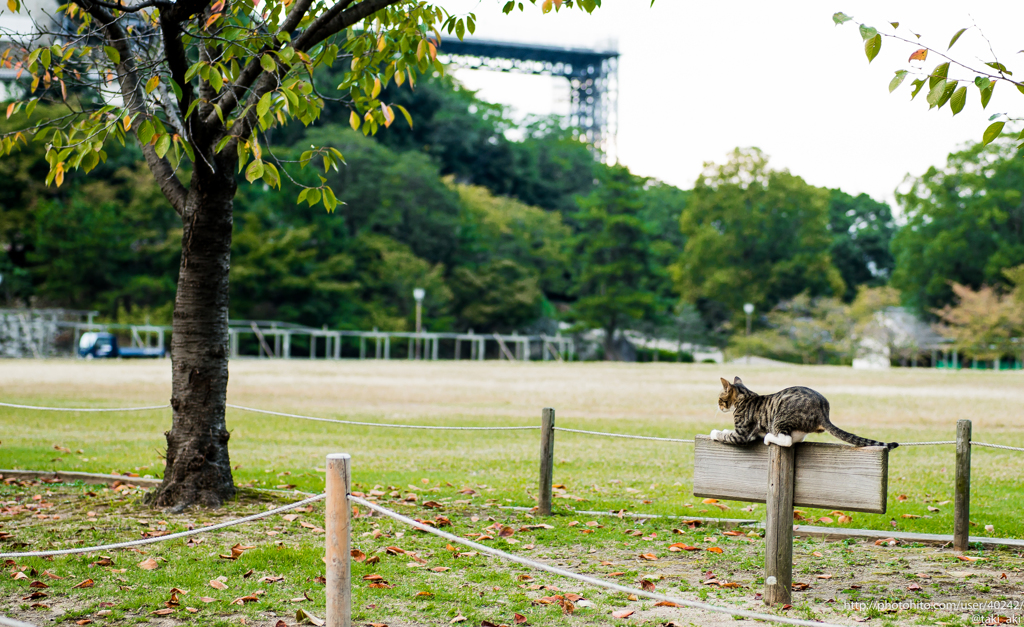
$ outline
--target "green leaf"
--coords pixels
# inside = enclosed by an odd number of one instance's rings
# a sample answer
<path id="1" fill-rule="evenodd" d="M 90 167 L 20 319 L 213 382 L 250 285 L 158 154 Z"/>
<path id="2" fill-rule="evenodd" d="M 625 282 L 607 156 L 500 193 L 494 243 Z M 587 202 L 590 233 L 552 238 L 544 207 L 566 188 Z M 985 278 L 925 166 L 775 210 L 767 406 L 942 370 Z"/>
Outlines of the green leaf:
<path id="1" fill-rule="evenodd" d="M 320 189 L 316 188 L 309 188 L 307 196 L 307 202 L 309 206 L 313 206 L 320 202 L 321 198 L 321 193 Z"/>
<path id="2" fill-rule="evenodd" d="M 114 47 L 108 46 L 104 46 L 103 49 L 106 54 L 114 64 L 120 64 L 120 55 L 118 51 Z"/>
<path id="3" fill-rule="evenodd" d="M 931 87 L 926 99 L 930 107 L 934 107 L 939 106 L 939 101 L 946 87 L 946 82 L 940 79 L 938 83 L 935 84 Z"/>
<path id="4" fill-rule="evenodd" d="M 280 176 L 275 166 L 269 162 L 264 164 L 264 170 L 262 178 L 265 183 L 272 188 L 280 188 Z"/>
<path id="5" fill-rule="evenodd" d="M 952 49 L 951 48 L 957 41 L 961 36 L 968 28 L 963 28 L 958 31 L 955 34 L 952 38 L 946 50 Z"/>
<path id="6" fill-rule="evenodd" d="M 865 52 L 868 59 L 869 63 L 876 57 L 880 50 L 882 42 L 880 33 L 875 35 L 875 36 L 865 42 Z"/>
<path id="7" fill-rule="evenodd" d="M 873 38 L 878 34 L 876 29 L 862 24 L 859 28 L 859 31 L 862 37 L 865 42 Z"/>
<path id="8" fill-rule="evenodd" d="M 977 76 L 974 80 L 975 85 L 980 89 L 985 90 L 989 88 L 992 84 L 991 80 L 987 77 Z"/>
<path id="9" fill-rule="evenodd" d="M 413 126 L 413 120 L 411 116 L 407 110 L 401 105 L 397 104 L 391 105 L 395 107 L 401 111 L 409 126 L 411 129 Z"/>
<path id="10" fill-rule="evenodd" d="M 890 22 L 890 24 L 893 28 L 895 30 L 899 28 L 900 22 Z"/>
<path id="11" fill-rule="evenodd" d="M 139 127 L 136 132 L 136 136 L 141 144 L 145 145 L 149 144 L 155 133 L 155 130 L 152 123 L 148 120 L 145 120 Z"/>
<path id="12" fill-rule="evenodd" d="M 227 144 L 232 138 L 234 136 L 227 134 L 219 140 L 215 147 L 215 153 L 220 153 Z"/>
<path id="13" fill-rule="evenodd" d="M 162 134 L 156 143 L 155 148 L 157 156 L 163 158 L 171 146 L 171 136 L 168 134 Z"/>
<path id="14" fill-rule="evenodd" d="M 333 212 L 338 204 L 338 202 L 331 188 L 326 186 L 323 190 L 323 199 L 325 206 L 328 212 Z"/>
<path id="15" fill-rule="evenodd" d="M 932 89 L 938 82 L 946 79 L 948 75 L 949 63 L 947 62 L 935 67 L 929 77 L 929 85 Z"/>
<path id="16" fill-rule="evenodd" d="M 259 160 L 253 160 L 246 169 L 245 174 L 247 181 L 251 183 L 256 180 L 261 178 L 263 176 L 264 170 L 263 162 Z"/>
<path id="17" fill-rule="evenodd" d="M 502 12 L 507 15 L 514 9 L 515 5 L 515 0 L 508 0 L 504 6 Z M 17 0 L 9 0 L 9 2 L 15 1 Z"/>
<path id="18" fill-rule="evenodd" d="M 38 98 L 30 100 L 25 109 L 25 113 L 27 117 L 31 117 L 33 112 L 35 108 L 38 103 Z"/>
<path id="19" fill-rule="evenodd" d="M 277 68 L 277 64 L 269 53 L 262 55 L 260 62 L 262 68 L 267 72 L 271 73 L 275 72 Z"/>
<path id="20" fill-rule="evenodd" d="M 223 78 L 220 73 L 217 69 L 211 68 L 208 79 L 211 86 L 215 92 L 219 92 L 223 84 Z"/>
<path id="21" fill-rule="evenodd" d="M 902 70 L 901 71 L 897 71 L 895 77 L 891 81 L 889 85 L 889 92 L 891 93 L 901 85 L 905 78 L 909 73 L 908 71 Z"/>
<path id="22" fill-rule="evenodd" d="M 982 142 L 983 145 L 987 145 L 996 139 L 1000 134 L 1005 124 L 1003 121 L 999 121 L 992 124 L 986 129 L 983 135 Z"/>
<path id="23" fill-rule="evenodd" d="M 967 96 L 967 90 L 966 86 L 960 86 L 953 94 L 950 99 L 950 106 L 954 116 L 960 112 L 961 112 L 965 105 Z"/>
<path id="24" fill-rule="evenodd" d="M 224 124 L 225 122 L 223 114 L 221 107 L 217 103 L 213 103 L 212 105 L 221 123 Z"/>
<path id="25" fill-rule="evenodd" d="M 955 91 L 958 83 L 958 81 L 946 81 L 944 89 L 938 101 L 937 106 L 940 108 L 947 103 Z"/>
<path id="26" fill-rule="evenodd" d="M 925 83 L 925 79 L 916 79 L 912 83 L 913 88 L 912 90 L 911 97 L 912 101 L 916 97 L 923 87 Z"/>
<path id="27" fill-rule="evenodd" d="M 456 22 L 455 29 L 455 33 L 459 40 L 462 41 L 465 33 L 465 26 L 462 19 L 460 19 Z"/>
<path id="28" fill-rule="evenodd" d="M 263 117 L 269 110 L 271 106 L 272 97 L 270 92 L 263 94 L 257 105 L 257 113 L 259 117 Z"/>
<path id="29" fill-rule="evenodd" d="M 1008 71 L 1006 67 L 1002 64 L 998 62 L 988 62 L 985 64 L 1002 73 L 1008 75 L 1012 75 L 1012 72 Z"/>
<path id="30" fill-rule="evenodd" d="M 982 106 L 986 108 L 992 96 L 994 89 L 995 84 L 991 83 L 987 89 L 983 89 L 980 93 Z"/>

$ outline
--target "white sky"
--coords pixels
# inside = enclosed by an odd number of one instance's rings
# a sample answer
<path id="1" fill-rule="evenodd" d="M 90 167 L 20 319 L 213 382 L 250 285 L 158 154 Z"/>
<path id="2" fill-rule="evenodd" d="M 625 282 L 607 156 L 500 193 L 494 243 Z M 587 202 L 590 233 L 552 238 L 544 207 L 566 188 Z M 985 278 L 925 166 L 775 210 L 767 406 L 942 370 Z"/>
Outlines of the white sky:
<path id="1" fill-rule="evenodd" d="M 585 47 L 605 47 L 613 39 L 620 50 L 618 158 L 637 174 L 654 177 L 683 188 L 691 188 L 706 161 L 721 162 L 735 146 L 757 146 L 768 154 L 774 168 L 785 168 L 814 185 L 832 187 L 892 202 L 892 193 L 908 173 L 919 176 L 930 166 L 944 163 L 947 154 L 967 140 L 979 140 L 992 112 L 1022 113 L 1023 96 L 1007 84 L 998 85 L 988 108 L 982 111 L 977 90 L 971 85 L 965 110 L 953 119 L 948 106 L 929 113 L 925 99 L 927 87 L 910 103 L 910 76 L 893 95 L 886 90 L 895 70 L 904 68 L 914 46 L 884 38 L 881 54 L 869 65 L 855 23 L 835 27 L 830 16 L 838 10 L 888 33 L 890 20 L 902 23 L 896 33 L 912 38 L 911 29 L 935 49 L 944 50 L 955 31 L 976 23 L 991 41 L 1001 63 L 1024 76 L 1024 38 L 1019 35 L 1024 19 L 1024 1 L 968 3 L 935 0 L 931 2 L 873 2 L 850 0 L 785 2 L 656 0 L 653 7 L 645 0 L 604 0 L 605 6 L 589 16 L 577 9 L 543 15 L 537 5 L 505 17 L 500 10 L 505 0 L 445 0 L 443 6 L 455 13 L 475 12 L 478 38 Z M 486 100 L 511 105 L 516 114 L 568 112 L 568 86 L 564 80 L 459 69 L 454 74 Z M 953 48 L 954 57 L 978 65 L 992 59 L 984 39 L 972 27 Z M 923 68 L 929 70 L 940 61 L 932 54 Z"/>

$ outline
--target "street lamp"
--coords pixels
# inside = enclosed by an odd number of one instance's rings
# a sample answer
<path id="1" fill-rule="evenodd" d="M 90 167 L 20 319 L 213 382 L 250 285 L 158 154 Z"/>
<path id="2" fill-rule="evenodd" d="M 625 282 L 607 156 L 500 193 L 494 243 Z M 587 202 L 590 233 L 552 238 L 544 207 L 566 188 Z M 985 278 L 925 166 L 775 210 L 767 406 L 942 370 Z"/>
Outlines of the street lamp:
<path id="1" fill-rule="evenodd" d="M 751 332 L 751 317 L 754 311 L 754 305 L 750 303 L 745 303 L 743 309 L 746 315 L 746 335 L 749 336 Z"/>
<path id="2" fill-rule="evenodd" d="M 421 288 L 415 288 L 413 291 L 413 295 L 416 302 L 416 332 L 417 336 L 422 332 L 422 303 L 425 296 L 425 290 Z M 415 341 L 415 359 L 420 360 L 420 339 L 418 336 Z"/>

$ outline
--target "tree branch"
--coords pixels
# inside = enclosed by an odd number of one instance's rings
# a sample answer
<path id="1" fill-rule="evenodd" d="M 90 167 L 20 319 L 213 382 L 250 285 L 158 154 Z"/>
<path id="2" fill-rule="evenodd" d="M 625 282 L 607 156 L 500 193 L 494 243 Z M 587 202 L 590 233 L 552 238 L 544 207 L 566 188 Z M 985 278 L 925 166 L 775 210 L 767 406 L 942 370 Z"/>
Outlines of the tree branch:
<path id="1" fill-rule="evenodd" d="M 326 12 L 322 15 L 298 38 L 293 43 L 294 48 L 305 52 L 329 37 L 338 33 L 365 18 L 389 6 L 399 3 L 402 0 L 365 0 L 339 13 Z"/>
<path id="2" fill-rule="evenodd" d="M 138 75 L 135 58 L 128 44 L 128 36 L 115 17 L 105 9 L 87 0 L 75 0 L 78 4 L 103 26 L 104 35 L 108 43 L 118 51 L 121 61 L 117 66 L 117 75 L 123 101 L 126 108 L 133 113 L 148 117 L 152 116 L 145 105 L 143 88 Z M 178 179 L 169 161 L 158 156 L 154 146 L 146 144 L 141 146 L 144 157 L 162 192 L 180 216 L 184 213 L 187 191 Z"/>

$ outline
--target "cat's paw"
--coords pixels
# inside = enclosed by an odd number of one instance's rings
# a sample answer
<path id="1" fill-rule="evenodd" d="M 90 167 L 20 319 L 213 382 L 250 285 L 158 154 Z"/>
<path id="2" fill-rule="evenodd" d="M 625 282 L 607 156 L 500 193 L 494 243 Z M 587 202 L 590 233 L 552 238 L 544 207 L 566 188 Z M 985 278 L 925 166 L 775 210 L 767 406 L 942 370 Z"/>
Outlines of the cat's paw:
<path id="1" fill-rule="evenodd" d="M 724 441 L 725 436 L 725 432 L 716 429 L 710 432 L 709 436 L 712 440 L 719 441 Z"/>
<path id="2" fill-rule="evenodd" d="M 765 445 L 773 443 L 785 447 L 790 447 L 793 443 L 793 439 L 791 435 L 774 435 L 770 433 L 765 435 L 764 441 Z"/>

